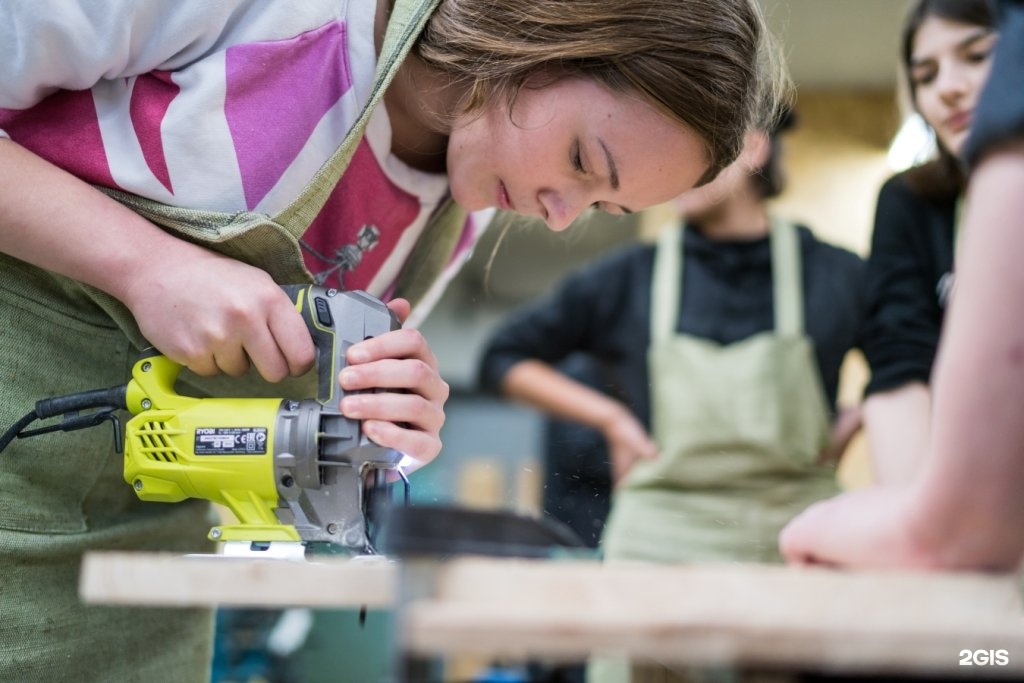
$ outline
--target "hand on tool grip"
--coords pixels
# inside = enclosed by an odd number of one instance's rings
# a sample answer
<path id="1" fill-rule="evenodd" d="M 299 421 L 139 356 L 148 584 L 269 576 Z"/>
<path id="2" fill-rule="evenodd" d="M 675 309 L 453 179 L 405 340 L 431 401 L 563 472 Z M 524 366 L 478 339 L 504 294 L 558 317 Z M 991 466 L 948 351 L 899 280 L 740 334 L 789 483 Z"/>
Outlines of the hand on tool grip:
<path id="1" fill-rule="evenodd" d="M 208 376 L 222 372 L 234 376 L 245 374 L 251 363 L 264 378 L 274 383 L 290 375 L 301 375 L 312 367 L 315 357 L 315 347 L 305 324 L 288 296 L 264 271 L 196 246 L 195 257 L 155 273 L 142 286 L 134 287 L 126 301 L 145 338 L 164 355 L 199 375 Z"/>
<path id="2" fill-rule="evenodd" d="M 437 360 L 420 332 L 414 329 L 399 329 L 366 340 L 349 348 L 346 358 L 348 365 L 340 374 L 339 381 L 346 392 L 375 389 L 384 390 L 345 396 L 341 402 L 341 411 L 349 418 L 362 420 L 363 433 L 377 444 L 395 449 L 414 459 L 416 463 L 407 472 L 430 462 L 439 454 L 441 446 L 439 433 L 445 418 L 443 407 L 449 395 L 449 386 L 440 377 Z M 411 309 L 404 299 L 395 299 L 387 305 L 404 321 Z"/>

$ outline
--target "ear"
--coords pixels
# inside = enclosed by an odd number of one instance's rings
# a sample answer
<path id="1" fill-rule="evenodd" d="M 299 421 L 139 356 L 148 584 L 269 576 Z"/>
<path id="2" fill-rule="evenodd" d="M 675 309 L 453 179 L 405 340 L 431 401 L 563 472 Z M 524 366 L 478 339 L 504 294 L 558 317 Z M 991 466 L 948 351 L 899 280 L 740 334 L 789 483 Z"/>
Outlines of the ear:
<path id="1" fill-rule="evenodd" d="M 754 172 L 760 169 L 767 163 L 770 156 L 771 148 L 771 142 L 769 136 L 766 132 L 759 130 L 752 130 L 746 133 L 744 140 L 744 146 L 740 156 L 740 162 L 747 168 L 749 172 Z"/>

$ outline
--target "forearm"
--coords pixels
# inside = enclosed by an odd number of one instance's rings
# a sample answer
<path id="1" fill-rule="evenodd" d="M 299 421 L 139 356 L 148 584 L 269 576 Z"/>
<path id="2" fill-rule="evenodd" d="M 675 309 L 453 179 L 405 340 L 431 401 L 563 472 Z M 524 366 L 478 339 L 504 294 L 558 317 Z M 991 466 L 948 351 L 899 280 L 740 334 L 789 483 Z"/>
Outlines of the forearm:
<path id="1" fill-rule="evenodd" d="M 166 263 L 183 259 L 187 252 L 192 258 L 206 251 L 173 237 L 77 178 L 56 167 L 8 139 L 0 138 L 0 251 L 25 261 L 96 287 L 123 301 L 130 299 L 132 289 L 152 275 L 151 267 L 155 261 Z"/>
<path id="2" fill-rule="evenodd" d="M 513 365 L 506 374 L 502 382 L 502 390 L 509 397 L 528 404 L 555 416 L 577 422 L 603 432 L 607 431 L 609 425 L 630 412 L 623 404 L 565 375 L 544 362 L 536 360 L 524 360 Z"/>
<path id="3" fill-rule="evenodd" d="M 204 376 L 222 371 L 236 376 L 254 365 L 264 378 L 273 381 L 304 372 L 312 362 L 313 348 L 310 336 L 289 298 L 264 271 L 172 236 L 95 189 L 8 140 L 0 138 L 0 250 L 22 260 L 98 288 L 126 304 L 147 341 L 171 359 Z"/>
<path id="4" fill-rule="evenodd" d="M 1024 403 L 1024 330 L 1019 311 L 1024 297 L 1024 270 L 1019 262 L 1024 254 L 1024 192 L 1024 139 L 988 157 L 972 177 L 965 217 L 964 240 L 958 269 L 957 284 L 936 368 L 932 449 L 918 501 L 920 526 L 937 541 L 942 538 L 943 565 L 1006 569 L 1016 565 L 1024 552 L 1024 495 L 1024 420 L 1020 414 Z"/>
<path id="5" fill-rule="evenodd" d="M 887 485 L 901 485 L 909 483 L 920 469 L 921 457 L 926 451 L 930 426 L 931 398 L 928 386 L 920 382 L 913 382 L 891 390 L 871 394 L 864 402 L 863 411 L 868 447 L 875 483 Z"/>

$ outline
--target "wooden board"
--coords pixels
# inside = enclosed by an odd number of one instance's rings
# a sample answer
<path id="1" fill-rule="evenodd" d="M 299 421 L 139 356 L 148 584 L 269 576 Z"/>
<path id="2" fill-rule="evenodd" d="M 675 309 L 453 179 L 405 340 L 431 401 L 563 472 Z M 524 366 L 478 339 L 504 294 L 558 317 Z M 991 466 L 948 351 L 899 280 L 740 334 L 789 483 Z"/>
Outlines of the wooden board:
<path id="1" fill-rule="evenodd" d="M 297 606 L 382 608 L 392 606 L 397 569 L 395 565 L 381 557 L 359 558 L 329 558 L 313 561 L 300 561 L 281 559 L 256 559 L 215 555 L 205 556 L 117 552 L 90 552 L 83 558 L 79 588 L 82 599 L 92 603 L 170 606 L 206 606 L 211 605 L 269 607 Z"/>
<path id="2" fill-rule="evenodd" d="M 560 562 L 465 560 L 448 564 L 438 575 L 436 596 L 409 604 L 404 623 L 407 648 L 428 656 L 478 653 L 514 658 L 526 656 L 575 659 L 594 654 L 624 654 L 675 665 L 707 665 L 867 674 L 898 673 L 986 676 L 1020 676 L 1024 669 L 1024 628 L 1018 584 L 1013 577 L 900 573 L 845 573 L 827 570 L 748 565 L 666 567 Z M 1005 665 L 960 665 L 964 650 L 1007 651 Z"/>
<path id="3" fill-rule="evenodd" d="M 874 675 L 896 673 L 997 677 L 1024 675 L 1024 626 L 1018 581 L 1013 577 L 955 574 L 848 572 L 760 565 L 682 566 L 620 565 L 574 560 L 525 560 L 466 558 L 441 563 L 419 562 L 402 565 L 378 557 L 371 562 L 331 558 L 312 562 L 121 553 L 89 553 L 82 564 L 81 595 L 94 603 L 184 606 L 209 604 L 257 607 L 306 606 L 317 608 L 387 607 L 398 604 L 401 648 L 426 657 L 484 656 L 517 659 L 577 660 L 595 654 L 617 654 L 681 665 L 708 665 Z M 960 665 L 964 653 L 1006 651 L 1007 664 Z"/>

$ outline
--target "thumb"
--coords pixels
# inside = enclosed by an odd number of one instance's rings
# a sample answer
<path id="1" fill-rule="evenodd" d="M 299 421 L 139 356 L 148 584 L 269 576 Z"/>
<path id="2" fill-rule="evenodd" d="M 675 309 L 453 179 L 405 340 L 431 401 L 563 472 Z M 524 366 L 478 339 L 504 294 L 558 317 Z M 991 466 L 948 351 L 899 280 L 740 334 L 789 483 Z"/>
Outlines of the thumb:
<path id="1" fill-rule="evenodd" d="M 387 302 L 387 307 L 396 314 L 400 322 L 404 323 L 411 311 L 411 305 L 408 300 L 401 298 L 397 298 Z"/>

